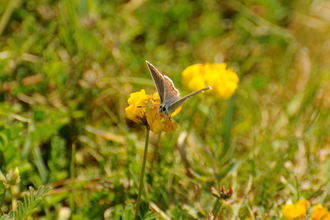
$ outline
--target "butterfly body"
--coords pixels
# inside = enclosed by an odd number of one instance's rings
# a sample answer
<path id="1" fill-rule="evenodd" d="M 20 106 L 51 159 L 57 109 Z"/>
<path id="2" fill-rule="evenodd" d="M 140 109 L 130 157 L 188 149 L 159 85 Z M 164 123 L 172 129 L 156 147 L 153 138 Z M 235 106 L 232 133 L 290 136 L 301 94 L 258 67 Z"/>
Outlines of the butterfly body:
<path id="1" fill-rule="evenodd" d="M 146 62 L 153 80 L 160 98 L 161 103 L 158 112 L 163 114 L 171 119 L 170 115 L 188 99 L 193 96 L 201 92 L 211 89 L 211 87 L 207 86 L 207 87 L 189 94 L 189 95 L 182 97 L 180 97 L 180 95 L 179 91 L 175 88 L 174 84 L 171 79 L 167 76 L 160 73 L 152 64 L 147 61 Z"/>

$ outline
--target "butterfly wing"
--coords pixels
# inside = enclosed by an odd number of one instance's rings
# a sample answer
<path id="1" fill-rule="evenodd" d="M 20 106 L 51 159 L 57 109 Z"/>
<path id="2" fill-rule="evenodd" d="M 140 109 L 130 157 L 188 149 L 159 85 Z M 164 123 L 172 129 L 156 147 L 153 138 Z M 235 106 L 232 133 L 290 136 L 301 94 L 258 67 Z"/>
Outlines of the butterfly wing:
<path id="1" fill-rule="evenodd" d="M 178 90 L 176 89 L 172 80 L 168 77 L 160 73 L 160 71 L 155 68 L 152 64 L 147 61 L 146 62 L 146 63 L 148 67 L 155 85 L 161 100 L 161 105 L 160 112 L 162 113 L 166 112 L 166 116 L 167 114 L 169 118 L 171 113 L 172 113 L 188 99 L 193 96 L 201 92 L 211 89 L 211 87 L 207 87 L 189 94 L 187 96 L 180 98 L 180 94 Z M 164 110 L 162 110 L 163 108 L 164 106 Z"/>
<path id="2" fill-rule="evenodd" d="M 168 76 L 164 75 L 163 74 L 164 80 L 164 103 L 167 107 L 168 106 L 180 98 L 180 94 L 178 90 L 175 87 L 173 82 Z"/>
<path id="3" fill-rule="evenodd" d="M 186 100 L 197 94 L 205 91 L 208 90 L 212 89 L 213 88 L 209 86 L 207 87 L 206 87 L 197 91 L 191 93 L 183 97 L 178 99 L 172 103 L 170 105 L 167 109 L 169 113 L 170 114 L 174 112 L 175 110 L 176 109 L 182 105 Z"/>
<path id="4" fill-rule="evenodd" d="M 150 63 L 147 60 L 146 63 L 147 65 L 153 80 L 156 87 L 156 88 L 161 100 L 161 102 L 162 104 L 165 98 L 164 93 L 165 95 L 164 90 L 165 80 L 163 75 Z"/>

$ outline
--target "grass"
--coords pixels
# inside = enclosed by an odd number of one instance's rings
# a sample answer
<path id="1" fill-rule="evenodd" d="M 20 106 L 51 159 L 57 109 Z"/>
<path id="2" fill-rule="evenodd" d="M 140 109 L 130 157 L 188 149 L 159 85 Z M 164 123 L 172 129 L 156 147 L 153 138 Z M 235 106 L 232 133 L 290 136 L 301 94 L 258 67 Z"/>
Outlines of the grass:
<path id="1" fill-rule="evenodd" d="M 12 168 L 19 167 L 21 182 L 6 193 L 4 186 L 0 183 L 0 197 L 2 213 L 9 213 L 32 185 L 36 190 L 40 185 L 53 187 L 37 206 L 32 216 L 36 219 L 57 219 L 69 206 L 71 219 L 133 219 L 140 178 L 145 140 L 144 128 L 126 118 L 125 111 L 129 94 L 144 89 L 150 94 L 156 91 L 144 61 L 148 60 L 165 74 L 171 77 L 183 95 L 189 92 L 180 74 L 184 68 L 195 63 L 226 62 L 240 77 L 239 89 L 230 100 L 222 100 L 203 94 L 190 99 L 174 119 L 180 127 L 175 134 L 150 134 L 150 139 L 141 209 L 145 219 L 205 219 L 220 203 L 211 193 L 210 188 L 233 187 L 233 196 L 222 207 L 222 219 L 226 219 L 225 211 L 231 212 L 235 219 L 284 219 L 281 210 L 287 201 L 309 200 L 312 205 L 329 206 L 330 102 L 330 75 L 328 57 L 330 50 L 329 22 L 330 6 L 327 1 L 278 1 L 274 0 L 256 1 L 144 1 L 140 0 L 124 1 L 0 1 L 0 169 L 5 175 Z"/>

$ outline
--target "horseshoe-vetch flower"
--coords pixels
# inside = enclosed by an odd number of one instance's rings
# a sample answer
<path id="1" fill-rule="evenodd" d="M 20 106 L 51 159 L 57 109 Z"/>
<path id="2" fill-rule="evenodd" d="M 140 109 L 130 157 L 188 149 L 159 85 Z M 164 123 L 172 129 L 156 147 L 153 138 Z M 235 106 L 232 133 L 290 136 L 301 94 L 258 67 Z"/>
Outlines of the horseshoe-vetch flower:
<path id="1" fill-rule="evenodd" d="M 182 73 L 183 82 L 185 82 L 188 88 L 193 91 L 198 90 L 203 88 L 207 85 L 212 87 L 212 89 L 209 93 L 223 99 L 227 99 L 231 97 L 236 90 L 238 86 L 239 80 L 237 74 L 230 69 L 227 69 L 227 65 L 224 63 L 219 64 L 211 63 L 206 63 L 204 64 L 197 64 L 187 67 Z"/>
<path id="2" fill-rule="evenodd" d="M 298 217 L 302 217 L 306 215 L 307 211 L 307 209 L 310 205 L 310 203 L 306 200 L 300 200 L 298 203 L 294 204 L 286 204 L 282 210 L 282 212 L 285 218 L 291 220 L 292 220 Z"/>

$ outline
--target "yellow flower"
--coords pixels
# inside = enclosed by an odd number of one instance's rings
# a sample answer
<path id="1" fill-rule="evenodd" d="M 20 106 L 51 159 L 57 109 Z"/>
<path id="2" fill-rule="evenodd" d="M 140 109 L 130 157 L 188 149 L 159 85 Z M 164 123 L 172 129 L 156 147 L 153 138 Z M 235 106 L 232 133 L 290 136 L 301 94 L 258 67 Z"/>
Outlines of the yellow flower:
<path id="1" fill-rule="evenodd" d="M 198 90 L 203 88 L 207 85 L 212 87 L 212 90 L 210 92 L 222 99 L 227 99 L 231 97 L 236 90 L 238 86 L 239 79 L 236 73 L 229 69 L 226 69 L 227 65 L 224 63 L 219 64 L 209 63 L 204 64 L 197 64 L 187 67 L 182 73 L 183 81 L 187 83 L 188 88 L 193 91 Z"/>
<path id="2" fill-rule="evenodd" d="M 177 125 L 171 121 L 167 116 L 165 119 L 164 115 L 158 112 L 158 109 L 160 105 L 160 99 L 158 93 L 156 93 L 153 95 L 147 95 L 143 89 L 141 91 L 130 94 L 128 101 L 129 106 L 125 109 L 127 118 L 128 118 L 140 124 L 144 125 L 148 125 L 150 129 L 155 133 L 158 133 L 162 131 L 174 133 L 177 128 Z M 181 109 L 180 107 L 174 111 L 171 115 L 171 117 L 175 116 Z M 151 100 L 152 108 L 147 108 L 146 106 Z"/>
<path id="3" fill-rule="evenodd" d="M 176 131 L 177 127 L 178 127 L 176 123 L 171 122 L 171 121 L 167 116 L 165 120 L 164 131 L 171 133 L 174 133 Z M 173 113 L 175 113 L 174 111 Z"/>
<path id="4" fill-rule="evenodd" d="M 146 91 L 142 89 L 140 92 L 131 93 L 129 98 L 128 101 L 129 106 L 126 108 L 125 109 L 127 118 L 128 118 L 140 124 L 146 125 L 146 109 L 145 105 L 148 103 L 151 98 L 151 96 L 146 94 L 145 92 Z"/>
<path id="5" fill-rule="evenodd" d="M 330 214 L 328 210 L 324 207 L 323 206 L 322 204 L 319 204 L 315 206 L 314 207 L 313 213 L 311 219 L 314 220 L 330 220 Z"/>
<path id="6" fill-rule="evenodd" d="M 294 204 L 289 204 L 285 205 L 283 209 L 282 208 L 282 212 L 284 216 L 284 217 L 290 220 L 292 220 L 298 217 L 300 217 L 306 215 L 307 211 L 307 209 L 310 204 L 307 200 L 302 200 L 297 203 L 298 204 L 292 205 Z"/>
<path id="7" fill-rule="evenodd" d="M 147 117 L 147 121 L 150 128 L 154 133 L 158 133 L 164 129 L 164 122 L 163 124 L 161 114 L 159 114 L 157 109 L 150 109 L 148 112 Z"/>

